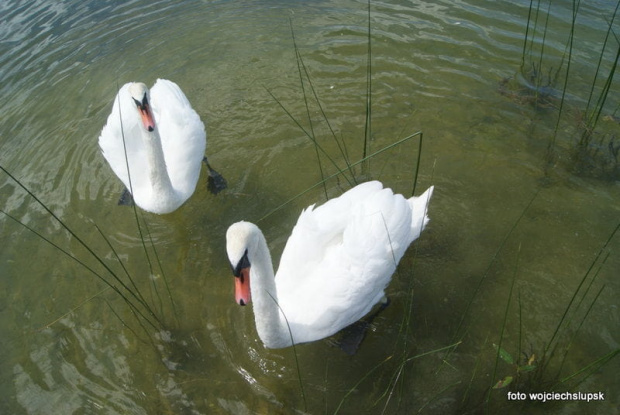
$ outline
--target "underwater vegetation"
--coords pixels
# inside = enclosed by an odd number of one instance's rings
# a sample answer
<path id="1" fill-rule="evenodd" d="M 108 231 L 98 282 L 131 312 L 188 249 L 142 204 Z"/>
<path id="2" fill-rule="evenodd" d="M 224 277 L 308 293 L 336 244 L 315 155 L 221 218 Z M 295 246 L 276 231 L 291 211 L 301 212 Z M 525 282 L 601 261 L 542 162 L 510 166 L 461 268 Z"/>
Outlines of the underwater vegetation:
<path id="1" fill-rule="evenodd" d="M 558 162 L 558 153 L 567 152 L 563 165 L 574 174 L 617 181 L 620 177 L 619 153 L 620 149 L 620 102 L 617 92 L 618 81 L 614 80 L 620 53 L 620 40 L 614 28 L 620 2 L 616 2 L 611 14 L 605 18 L 606 30 L 603 36 L 593 38 L 588 27 L 579 23 L 587 13 L 581 1 L 572 0 L 572 17 L 567 24 L 552 24 L 554 3 L 550 1 L 531 0 L 523 43 L 520 68 L 512 75 L 505 77 L 498 82 L 498 92 L 520 105 L 533 108 L 532 122 L 555 122 L 552 136 L 548 137 L 546 161 L 552 165 Z M 553 29 L 555 38 L 559 35 L 565 38 L 562 51 L 550 44 L 549 34 Z M 575 62 L 577 56 L 589 58 L 589 65 Z"/>

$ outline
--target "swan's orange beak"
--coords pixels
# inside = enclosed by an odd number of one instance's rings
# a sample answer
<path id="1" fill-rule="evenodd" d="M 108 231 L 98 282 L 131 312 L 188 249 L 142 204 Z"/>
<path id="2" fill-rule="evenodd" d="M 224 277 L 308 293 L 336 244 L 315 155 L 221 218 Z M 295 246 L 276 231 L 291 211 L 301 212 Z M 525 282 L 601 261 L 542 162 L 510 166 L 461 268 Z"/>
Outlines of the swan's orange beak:
<path id="1" fill-rule="evenodd" d="M 141 101 L 133 97 L 134 102 L 136 105 L 137 109 L 140 114 L 142 122 L 144 127 L 147 131 L 152 132 L 155 128 L 155 123 L 153 115 L 148 98 L 146 91 Z"/>
<path id="2" fill-rule="evenodd" d="M 138 107 L 143 125 L 146 130 L 150 132 L 155 129 L 155 123 L 153 115 L 148 102 Z"/>
<path id="3" fill-rule="evenodd" d="M 238 304 L 243 306 L 249 303 L 251 299 L 250 286 L 250 267 L 246 267 L 241 269 L 239 275 L 235 277 L 235 299 Z"/>

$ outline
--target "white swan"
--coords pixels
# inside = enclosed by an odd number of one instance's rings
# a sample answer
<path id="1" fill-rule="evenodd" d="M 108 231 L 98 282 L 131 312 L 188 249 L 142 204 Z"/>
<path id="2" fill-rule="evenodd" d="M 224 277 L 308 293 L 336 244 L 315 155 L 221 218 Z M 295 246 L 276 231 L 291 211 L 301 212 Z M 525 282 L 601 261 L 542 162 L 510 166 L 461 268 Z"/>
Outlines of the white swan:
<path id="1" fill-rule="evenodd" d="M 227 252 L 235 277 L 236 301 L 243 306 L 252 300 L 257 331 L 264 345 L 269 348 L 280 348 L 328 337 L 363 317 L 384 297 L 384 292 L 398 263 L 408 247 L 419 235 L 428 221 L 426 213 L 433 186 L 420 196 L 408 200 L 386 188 L 378 181 L 361 184 L 317 208 L 313 205 L 302 212 L 283 251 L 278 272 L 275 278 L 269 250 L 264 236 L 256 225 L 242 221 L 231 225 L 227 232 Z"/>
<path id="2" fill-rule="evenodd" d="M 169 213 L 177 209 L 193 194 L 199 177 L 206 146 L 206 135 L 204 125 L 179 87 L 174 82 L 158 79 L 150 92 L 144 83 L 127 83 L 120 89 L 114 103 L 112 111 L 99 137 L 99 144 L 103 154 L 114 172 L 124 184 L 131 194 L 137 206 L 147 211 L 159 214 Z"/>

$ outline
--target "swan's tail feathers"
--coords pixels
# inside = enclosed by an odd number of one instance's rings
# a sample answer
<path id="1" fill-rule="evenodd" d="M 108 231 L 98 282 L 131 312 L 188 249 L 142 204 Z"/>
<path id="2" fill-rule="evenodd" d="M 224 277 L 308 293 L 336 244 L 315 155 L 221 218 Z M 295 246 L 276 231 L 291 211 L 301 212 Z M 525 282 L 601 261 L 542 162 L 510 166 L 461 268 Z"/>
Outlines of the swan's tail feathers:
<path id="1" fill-rule="evenodd" d="M 208 180 L 207 187 L 210 192 L 215 195 L 221 191 L 227 188 L 227 182 L 223 176 L 212 168 L 209 163 L 207 157 L 203 157 L 203 161 L 206 165 L 208 170 Z"/>
<path id="2" fill-rule="evenodd" d="M 434 186 L 431 186 L 420 196 L 408 199 L 412 212 L 412 229 L 414 233 L 414 239 L 417 238 L 428 222 L 429 220 L 427 213 L 428 213 L 428 207 L 434 190 Z"/>

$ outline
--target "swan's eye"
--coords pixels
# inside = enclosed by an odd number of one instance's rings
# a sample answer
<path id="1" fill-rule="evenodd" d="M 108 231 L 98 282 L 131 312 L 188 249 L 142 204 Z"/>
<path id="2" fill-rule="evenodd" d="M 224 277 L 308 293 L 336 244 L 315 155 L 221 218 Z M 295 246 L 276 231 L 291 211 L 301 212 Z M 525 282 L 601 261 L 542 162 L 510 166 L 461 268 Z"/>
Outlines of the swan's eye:
<path id="1" fill-rule="evenodd" d="M 147 97 L 146 92 L 143 97 L 142 101 L 140 101 L 134 98 L 132 98 L 134 102 L 138 109 L 139 109 L 142 111 L 146 110 L 148 107 L 149 106 Z"/>
<path id="2" fill-rule="evenodd" d="M 248 258 L 248 254 L 247 249 L 246 249 L 243 256 L 242 257 L 239 261 L 236 266 L 231 265 L 231 268 L 233 268 L 233 274 L 235 277 L 239 277 L 242 275 L 241 272 L 242 269 L 250 267 L 250 262 Z"/>

